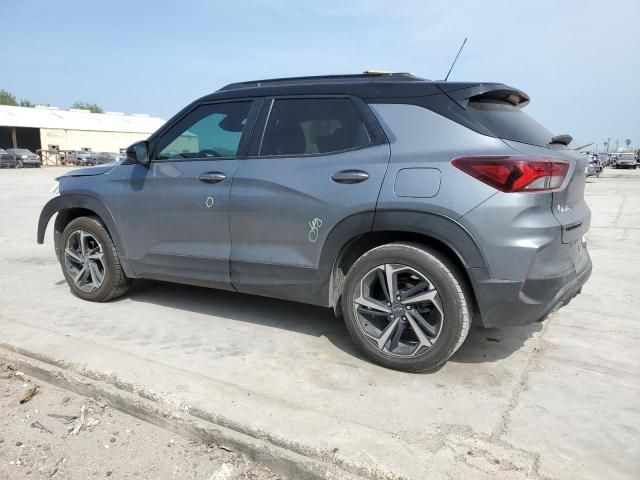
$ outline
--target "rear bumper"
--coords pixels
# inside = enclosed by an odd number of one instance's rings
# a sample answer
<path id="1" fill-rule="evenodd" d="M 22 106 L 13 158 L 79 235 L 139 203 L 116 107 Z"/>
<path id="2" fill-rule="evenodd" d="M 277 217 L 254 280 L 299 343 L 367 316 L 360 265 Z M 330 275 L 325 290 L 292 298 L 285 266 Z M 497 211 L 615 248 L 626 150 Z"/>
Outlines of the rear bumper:
<path id="1" fill-rule="evenodd" d="M 503 281 L 488 278 L 483 270 L 472 269 L 474 288 L 482 325 L 488 328 L 519 325 L 543 320 L 554 310 L 569 303 L 579 292 L 590 276 L 592 271 L 592 260 L 587 256 L 586 260 L 581 263 L 579 270 L 573 269 L 561 275 L 540 279 L 529 279 L 522 282 Z"/>

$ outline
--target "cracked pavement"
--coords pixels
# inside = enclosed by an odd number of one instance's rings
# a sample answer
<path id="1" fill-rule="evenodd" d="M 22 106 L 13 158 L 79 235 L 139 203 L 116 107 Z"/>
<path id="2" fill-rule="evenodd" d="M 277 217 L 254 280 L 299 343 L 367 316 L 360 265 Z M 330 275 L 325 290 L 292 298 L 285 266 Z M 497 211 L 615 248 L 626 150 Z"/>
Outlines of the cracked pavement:
<path id="1" fill-rule="evenodd" d="M 36 220 L 58 170 L 0 171 L 0 356 L 17 351 L 120 387 L 166 406 L 318 461 L 328 463 L 353 476 L 392 479 L 458 478 L 545 479 L 578 478 L 634 479 L 640 477 L 640 347 L 640 319 L 636 272 L 640 270 L 640 172 L 607 170 L 601 178 L 587 182 L 587 199 L 594 213 L 587 244 L 594 262 L 594 274 L 579 297 L 541 324 L 490 330 L 473 329 L 459 352 L 440 371 L 419 375 L 394 372 L 368 363 L 353 346 L 342 323 L 327 310 L 294 303 L 198 288 L 152 282 L 139 282 L 127 298 L 105 304 L 93 304 L 76 299 L 69 292 L 53 252 L 51 230 L 44 246 L 35 245 Z"/>

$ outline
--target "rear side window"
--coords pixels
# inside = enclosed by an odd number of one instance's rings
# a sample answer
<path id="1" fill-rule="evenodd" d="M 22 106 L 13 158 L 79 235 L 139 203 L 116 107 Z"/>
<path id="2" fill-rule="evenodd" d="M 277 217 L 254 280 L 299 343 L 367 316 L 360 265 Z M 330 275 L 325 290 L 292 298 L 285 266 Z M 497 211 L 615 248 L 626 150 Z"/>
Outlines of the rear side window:
<path id="1" fill-rule="evenodd" d="M 371 142 L 370 136 L 352 102 L 348 99 L 317 98 L 319 99 L 276 99 L 271 110 L 265 131 L 260 152 L 261 156 L 283 155 L 288 156 L 331 153 L 365 146 Z"/>
<path id="2" fill-rule="evenodd" d="M 472 100 L 468 103 L 466 111 L 471 121 L 483 126 L 497 137 L 524 143 L 541 146 L 547 146 L 554 135 L 526 113 L 507 102 L 498 100 L 482 99 L 478 100 Z"/>
<path id="3" fill-rule="evenodd" d="M 248 101 L 201 105 L 175 125 L 172 129 L 162 136 L 159 142 L 157 158 L 161 160 L 225 157 L 235 157 L 237 153 L 244 132 L 252 102 Z"/>

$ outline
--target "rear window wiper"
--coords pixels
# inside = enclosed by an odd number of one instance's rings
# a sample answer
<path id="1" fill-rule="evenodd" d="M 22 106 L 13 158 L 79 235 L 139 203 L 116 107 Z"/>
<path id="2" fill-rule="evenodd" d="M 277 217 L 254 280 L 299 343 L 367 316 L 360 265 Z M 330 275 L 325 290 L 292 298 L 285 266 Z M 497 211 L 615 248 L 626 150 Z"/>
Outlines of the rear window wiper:
<path id="1" fill-rule="evenodd" d="M 573 139 L 571 135 L 565 134 L 560 134 L 562 135 L 557 135 L 553 137 L 549 143 L 550 145 L 559 144 L 567 146 L 570 144 Z"/>

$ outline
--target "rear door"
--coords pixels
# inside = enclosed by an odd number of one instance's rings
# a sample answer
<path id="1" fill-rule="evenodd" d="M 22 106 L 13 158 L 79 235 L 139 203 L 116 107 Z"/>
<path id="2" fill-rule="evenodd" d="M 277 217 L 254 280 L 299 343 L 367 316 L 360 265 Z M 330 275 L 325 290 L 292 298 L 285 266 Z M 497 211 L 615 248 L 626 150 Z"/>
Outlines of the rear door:
<path id="1" fill-rule="evenodd" d="M 198 105 L 158 138 L 149 165 L 121 165 L 125 171 L 121 193 L 120 228 L 132 266 L 139 276 L 230 289 L 229 256 L 231 247 L 228 216 L 228 205 L 232 177 L 241 156 L 246 153 L 256 112 L 253 100 L 243 100 Z"/>
<path id="2" fill-rule="evenodd" d="M 563 160 L 571 164 L 566 178 L 561 187 L 552 193 L 551 206 L 553 214 L 562 226 L 562 244 L 572 244 L 580 240 L 587 232 L 590 225 L 591 213 L 584 195 L 586 184 L 586 172 L 588 161 L 586 157 L 572 150 L 563 148 L 557 149 L 541 147 L 506 140 L 506 143 L 522 153 L 529 155 Z"/>
<path id="3" fill-rule="evenodd" d="M 562 226 L 562 243 L 571 245 L 588 231 L 590 220 L 590 211 L 584 197 L 587 161 L 585 156 L 563 146 L 550 144 L 554 135 L 522 110 L 526 102 L 522 102 L 523 93 L 516 90 L 499 90 L 491 91 L 470 98 L 464 111 L 464 120 L 469 127 L 485 133 L 493 134 L 515 149 L 525 154 L 545 158 L 553 158 L 570 162 L 570 168 L 562 187 L 552 193 L 551 207 L 554 215 Z M 453 93 L 461 100 L 466 94 L 462 91 Z"/>
<path id="4" fill-rule="evenodd" d="M 360 99 L 345 97 L 316 97 L 312 98 L 278 98 L 266 100 L 258 125 L 252 146 L 254 155 L 241 161 L 234 175 L 230 201 L 231 259 L 231 277 L 234 287 L 240 291 L 321 304 L 327 300 L 318 297 L 318 286 L 323 280 L 318 273 L 322 249 L 332 231 L 341 222 L 353 221 L 361 227 L 370 229 L 380 188 L 389 160 L 389 147 L 381 130 L 367 106 Z"/>
<path id="5" fill-rule="evenodd" d="M 562 242 L 566 244 L 572 243 L 576 241 L 580 242 L 584 234 L 588 231 L 590 224 L 590 210 L 588 206 L 584 195 L 586 184 L 586 170 L 588 166 L 588 162 L 587 157 L 566 149 L 561 154 L 560 158 L 564 158 L 572 164 L 573 168 L 573 172 L 569 171 L 569 178 L 566 182 L 566 187 L 553 193 L 553 211 L 554 215 L 563 226 L 562 235 Z"/>

